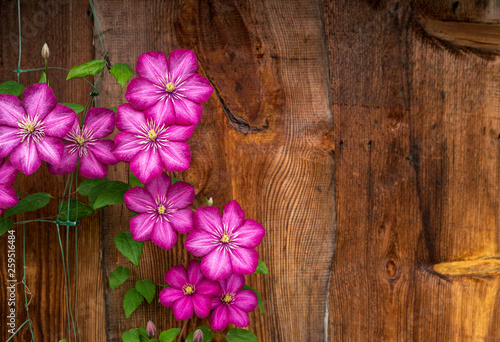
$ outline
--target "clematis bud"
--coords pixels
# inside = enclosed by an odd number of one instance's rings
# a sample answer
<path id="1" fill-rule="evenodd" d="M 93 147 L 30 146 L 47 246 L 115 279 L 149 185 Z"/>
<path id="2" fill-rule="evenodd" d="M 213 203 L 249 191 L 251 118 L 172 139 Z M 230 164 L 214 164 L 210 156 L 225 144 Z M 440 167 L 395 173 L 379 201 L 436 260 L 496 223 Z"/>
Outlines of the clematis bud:
<path id="1" fill-rule="evenodd" d="M 146 332 L 147 332 L 149 337 L 154 337 L 156 332 L 156 328 L 153 322 L 152 321 L 148 321 L 146 328 Z"/>
<path id="2" fill-rule="evenodd" d="M 42 51 L 42 56 L 44 59 L 48 59 L 50 55 L 50 51 L 48 46 L 46 42 L 43 46 Z"/>
<path id="3" fill-rule="evenodd" d="M 202 342 L 204 337 L 203 334 L 202 330 L 198 329 L 197 329 L 194 334 L 193 338 L 193 342 Z"/>

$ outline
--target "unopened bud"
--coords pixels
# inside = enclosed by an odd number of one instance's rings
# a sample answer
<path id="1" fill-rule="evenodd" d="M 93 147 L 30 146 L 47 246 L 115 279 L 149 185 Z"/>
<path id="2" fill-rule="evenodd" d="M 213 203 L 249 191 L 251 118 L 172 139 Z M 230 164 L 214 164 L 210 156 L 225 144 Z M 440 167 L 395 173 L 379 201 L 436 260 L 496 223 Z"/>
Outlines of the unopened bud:
<path id="1" fill-rule="evenodd" d="M 211 196 L 210 199 L 206 198 L 206 205 L 209 206 L 213 206 L 213 199 Z"/>
<path id="2" fill-rule="evenodd" d="M 193 342 L 202 342 L 204 337 L 203 334 L 202 330 L 198 329 L 197 329 L 194 334 L 193 338 Z"/>
<path id="3" fill-rule="evenodd" d="M 50 55 L 50 51 L 48 46 L 46 42 L 43 46 L 42 51 L 42 56 L 44 59 L 48 59 Z"/>
<path id="4" fill-rule="evenodd" d="M 156 328 L 153 322 L 152 321 L 148 321 L 146 328 L 146 331 L 149 337 L 154 337 L 156 332 Z"/>

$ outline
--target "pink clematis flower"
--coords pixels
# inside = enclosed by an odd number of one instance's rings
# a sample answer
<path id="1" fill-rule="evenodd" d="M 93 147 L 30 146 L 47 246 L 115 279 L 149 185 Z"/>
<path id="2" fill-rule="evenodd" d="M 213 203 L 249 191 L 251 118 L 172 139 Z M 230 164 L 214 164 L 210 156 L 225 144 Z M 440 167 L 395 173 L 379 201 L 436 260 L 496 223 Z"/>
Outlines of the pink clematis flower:
<path id="1" fill-rule="evenodd" d="M 187 207 L 192 204 L 195 196 L 194 187 L 188 183 L 180 181 L 171 184 L 171 177 L 163 173 L 145 185 L 145 188 L 139 187 L 135 187 L 129 190 L 125 194 L 125 203 L 128 209 L 139 214 L 131 219 L 130 224 L 130 230 L 133 237 L 136 241 L 151 241 L 160 247 L 165 249 L 169 249 L 173 247 L 177 241 L 177 232 L 182 233 L 187 233 L 193 229 L 193 211 Z"/>
<path id="2" fill-rule="evenodd" d="M 231 323 L 239 327 L 245 327 L 249 325 L 249 318 L 248 313 L 254 310 L 258 304 L 258 300 L 256 295 L 251 289 L 242 289 L 246 279 L 241 275 L 233 274 L 227 279 L 220 281 L 221 289 L 217 297 L 212 300 L 212 307 L 213 311 L 209 319 L 209 323 L 214 330 L 224 330 L 228 324 Z"/>
<path id="3" fill-rule="evenodd" d="M 63 139 L 65 146 L 60 166 L 54 165 L 48 165 L 49 172 L 56 175 L 60 175 L 72 173 L 76 168 L 78 157 L 80 157 L 80 171 L 81 175 L 87 178 L 104 178 L 107 172 L 107 165 L 114 165 L 118 163 L 118 160 L 111 151 L 114 141 L 107 139 L 98 140 L 108 135 L 113 132 L 115 125 L 115 116 L 112 110 L 105 108 L 92 108 L 87 113 L 83 127 L 80 127 L 79 120 L 75 117 L 71 130 Z"/>
<path id="4" fill-rule="evenodd" d="M 185 247 L 196 257 L 203 257 L 200 268 L 207 278 L 218 281 L 225 279 L 233 273 L 244 275 L 254 273 L 258 264 L 258 253 L 254 248 L 258 246 L 265 234 L 264 228 L 256 221 L 250 219 L 244 220 L 245 214 L 238 203 L 233 200 L 224 207 L 222 219 L 217 208 L 210 206 L 197 209 L 194 218 L 195 229 L 186 237 Z"/>
<path id="5" fill-rule="evenodd" d="M 10 160 L 13 166 L 26 175 L 32 174 L 39 168 L 42 159 L 51 164 L 60 165 L 64 147 L 60 139 L 68 133 L 76 117 L 74 111 L 64 105 L 58 104 L 51 88 L 44 83 L 37 83 L 25 89 L 22 96 L 23 103 L 16 97 L 12 95 L 0 95 L 0 158 L 12 154 Z"/>
<path id="6" fill-rule="evenodd" d="M 187 270 L 181 265 L 172 267 L 165 275 L 165 281 L 170 287 L 164 288 L 159 295 L 160 301 L 164 306 L 173 308 L 173 313 L 177 320 L 185 320 L 193 317 L 193 311 L 200 318 L 207 318 L 211 309 L 212 301 L 219 293 L 221 288 L 218 282 L 213 281 L 206 279 L 200 269 L 200 262 L 195 260 L 190 260 Z"/>
<path id="7" fill-rule="evenodd" d="M 12 186 L 15 181 L 18 170 L 12 165 L 10 161 L 3 162 L 3 158 L 0 163 L 0 215 L 3 210 L 11 208 L 19 202 L 17 195 Z"/>
<path id="8" fill-rule="evenodd" d="M 138 111 L 128 104 L 123 104 L 118 108 L 116 126 L 123 132 L 116 135 L 114 147 L 112 151 L 118 159 L 126 162 L 130 162 L 130 168 L 134 174 L 144 185 L 162 173 L 163 167 L 168 171 L 184 171 L 189 169 L 191 156 L 189 146 L 186 142 L 190 137 L 195 127 L 194 125 L 188 126 L 172 125 L 168 126 L 155 121 L 155 119 L 147 119 L 143 112 Z"/>
<path id="9" fill-rule="evenodd" d="M 125 96 L 129 103 L 139 110 L 145 110 L 146 118 L 152 118 L 158 125 L 170 125 L 174 123 L 185 125 L 191 125 L 199 123 L 202 113 L 201 103 L 208 100 L 212 93 L 213 89 L 207 79 L 197 74 L 198 62 L 194 53 L 189 50 L 178 49 L 171 52 L 168 61 L 163 53 L 154 51 L 142 54 L 139 58 L 137 64 L 137 72 L 140 77 L 133 79 L 129 85 Z"/>

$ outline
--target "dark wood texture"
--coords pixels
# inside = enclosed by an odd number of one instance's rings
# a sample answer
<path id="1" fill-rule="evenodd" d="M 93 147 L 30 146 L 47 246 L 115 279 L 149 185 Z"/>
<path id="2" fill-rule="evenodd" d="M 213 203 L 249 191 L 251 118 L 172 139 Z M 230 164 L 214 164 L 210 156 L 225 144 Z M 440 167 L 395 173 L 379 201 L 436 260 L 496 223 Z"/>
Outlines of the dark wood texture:
<path id="1" fill-rule="evenodd" d="M 499 3 L 467 1 L 453 2 L 401 1 L 325 1 L 323 6 L 329 54 L 332 103 L 335 126 L 336 165 L 337 237 L 330 291 L 329 341 L 492 341 L 500 338 L 500 302 L 498 273 L 493 266 L 499 256 L 499 128 L 499 69 L 497 49 L 483 44 L 489 35 L 497 37 L 492 45 L 498 45 Z M 490 263 L 476 262 L 489 257 Z M 482 30 L 470 30 L 474 25 Z"/>
<path id="2" fill-rule="evenodd" d="M 154 49 L 167 53 L 177 48 L 193 49 L 199 58 L 200 71 L 217 89 L 205 105 L 202 121 L 191 138 L 192 169 L 174 176 L 195 183 L 197 207 L 209 196 L 220 210 L 229 200 L 238 199 L 248 217 L 260 221 L 266 229 L 266 236 L 258 251 L 270 269 L 270 276 L 248 276 L 248 283 L 262 292 L 266 313 L 252 312 L 250 329 L 263 341 L 495 341 L 500 339 L 500 54 L 500 7 L 496 1 L 432 1 L 417 0 L 294 1 L 95 0 L 95 8 L 104 33 L 111 63 L 129 63 L 134 70 L 138 55 Z M 191 257 L 182 247 L 184 236 L 173 250 L 166 251 L 146 242 L 140 267 L 136 268 L 115 249 L 113 236 L 129 228 L 130 213 L 119 204 L 101 211 L 95 218 L 83 220 L 79 230 L 79 256 L 78 313 L 82 341 L 120 341 L 123 331 L 154 321 L 159 330 L 182 326 L 167 308 L 156 302 L 142 305 L 126 320 L 122 305 L 123 294 L 139 280 L 149 278 L 161 288 L 164 274 L 172 265 L 186 264 Z M 51 65 L 68 68 L 103 55 L 86 0 L 22 1 L 23 47 L 22 68 L 42 67 L 41 48 L 46 41 L 51 49 Z M 68 336 L 61 258 L 55 227 L 49 224 L 26 225 L 27 281 L 33 297 L 29 307 L 37 341 L 55 341 Z M 0 82 L 13 79 L 17 61 L 17 1 L 2 0 L 1 8 Z M 55 71 L 49 76 L 58 100 L 85 104 L 90 89 L 82 80 L 63 81 L 67 73 Z M 64 177 L 50 177 L 44 165 L 36 176 L 20 178 L 20 187 L 27 192 L 46 191 L 57 197 L 64 189 Z M 124 92 L 106 70 L 97 102 L 98 106 L 117 106 L 125 102 Z M 109 289 L 108 276 L 120 264 L 132 269 L 130 278 L 116 290 Z M 109 179 L 127 181 L 129 172 L 125 164 L 110 167 Z M 0 238 L 0 278 L 6 280 L 5 235 Z M 17 272 L 22 279 L 22 229 L 17 229 Z M 22 285 L 18 285 L 18 326 L 24 321 Z M 22 84 L 37 82 L 39 73 L 22 74 Z M 49 215 L 57 209 L 54 204 L 26 219 Z M 0 316 L 5 317 L 5 290 L 0 291 Z M 190 320 L 187 332 L 208 321 Z M 26 329 L 14 341 L 30 341 Z M 1 327 L 1 340 L 8 336 Z"/>

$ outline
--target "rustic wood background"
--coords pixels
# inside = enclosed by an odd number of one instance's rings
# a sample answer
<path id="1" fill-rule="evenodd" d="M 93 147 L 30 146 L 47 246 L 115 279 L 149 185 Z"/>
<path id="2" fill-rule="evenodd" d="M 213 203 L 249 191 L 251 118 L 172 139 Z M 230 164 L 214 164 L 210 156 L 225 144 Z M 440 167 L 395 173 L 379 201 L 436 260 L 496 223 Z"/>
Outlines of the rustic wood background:
<path id="1" fill-rule="evenodd" d="M 111 63 L 124 62 L 134 67 L 139 54 L 151 50 L 193 49 L 199 57 L 201 73 L 210 79 L 217 91 L 204 106 L 203 118 L 190 142 L 193 157 L 191 170 L 175 175 L 195 184 L 198 206 L 209 196 L 220 209 L 230 199 L 238 199 L 248 216 L 261 222 L 268 230 L 259 251 L 270 270 L 270 276 L 250 276 L 247 281 L 262 293 L 267 314 L 252 313 L 250 328 L 263 341 L 500 341 L 500 4 L 496 0 L 427 1 L 423 0 L 330 0 L 173 1 L 95 0 L 96 12 L 104 32 Z M 122 331 L 154 321 L 159 330 L 182 326 L 162 304 L 143 305 L 126 320 L 122 307 L 122 296 L 138 279 L 148 278 L 160 285 L 168 267 L 190 260 L 180 243 L 172 251 L 163 251 L 147 242 L 139 269 L 132 266 L 114 247 L 113 238 L 117 232 L 128 229 L 128 212 L 116 205 L 82 221 L 78 229 L 78 320 L 83 341 L 121 341 Z M 41 48 L 46 41 L 51 49 L 50 65 L 68 68 L 103 56 L 89 5 L 86 0 L 22 0 L 22 69 L 42 67 Z M 62 265 L 55 227 L 49 224 L 31 224 L 26 227 L 27 284 L 32 294 L 29 311 L 37 341 L 55 341 L 67 337 Z M 1 0 L 0 81 L 14 79 L 17 65 L 17 0 Z M 65 81 L 65 71 L 50 71 L 51 84 L 59 101 L 85 103 L 91 88 L 80 80 Z M 36 176 L 20 178 L 21 187 L 25 192 L 48 191 L 56 198 L 63 191 L 64 177 L 51 177 L 43 166 Z M 106 71 L 98 100 L 99 106 L 116 106 L 124 102 L 124 92 Z M 132 268 L 131 278 L 119 288 L 110 290 L 107 280 L 111 271 L 120 264 Z M 22 227 L 17 230 L 17 279 L 22 279 Z M 6 280 L 6 235 L 0 238 L 0 276 Z M 108 178 L 126 181 L 129 172 L 125 163 L 112 168 Z M 25 320 L 22 285 L 18 285 L 18 326 Z M 25 73 L 20 80 L 26 85 L 36 82 L 41 74 Z M 6 317 L 5 289 L 0 292 L 0 316 Z M 25 328 L 13 341 L 30 341 L 30 335 Z M 37 215 L 49 215 L 57 209 L 55 203 Z M 190 321 L 189 330 L 207 321 Z M 1 325 L 2 341 L 8 337 L 5 326 Z"/>

